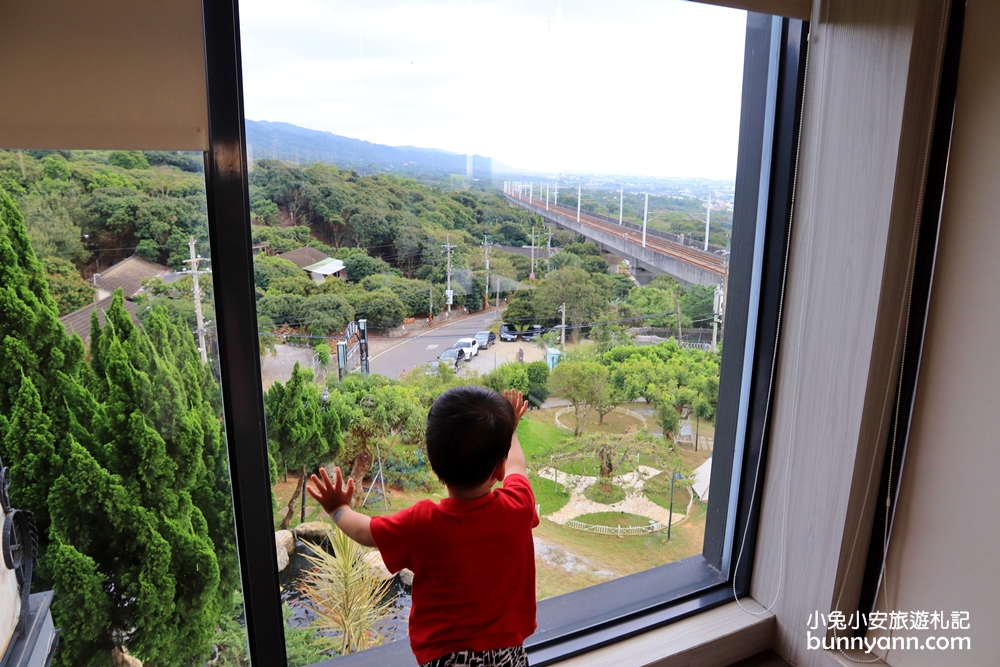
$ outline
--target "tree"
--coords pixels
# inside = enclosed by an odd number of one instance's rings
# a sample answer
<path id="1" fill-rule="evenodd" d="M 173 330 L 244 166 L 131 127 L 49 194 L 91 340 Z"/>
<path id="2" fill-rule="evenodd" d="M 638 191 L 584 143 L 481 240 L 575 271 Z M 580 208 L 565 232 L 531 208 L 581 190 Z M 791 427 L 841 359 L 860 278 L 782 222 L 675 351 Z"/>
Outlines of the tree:
<path id="1" fill-rule="evenodd" d="M 346 298 L 333 294 L 327 294 L 308 297 L 305 302 L 305 308 L 303 324 L 310 333 L 324 335 L 341 332 L 348 323 L 356 318 L 354 310 Z"/>
<path id="2" fill-rule="evenodd" d="M 39 585 L 54 587 L 53 616 L 64 632 L 55 664 L 88 667 L 107 664 L 110 650 L 121 645 L 151 664 L 194 664 L 207 658 L 221 609 L 227 609 L 238 580 L 227 458 L 222 444 L 218 390 L 207 367 L 201 363 L 191 332 L 155 309 L 141 333 L 124 310 L 120 291 L 114 296 L 103 328 L 92 318 L 91 365 L 85 363 L 82 341 L 66 335 L 25 231 L 22 217 L 10 198 L 0 190 L 0 452 L 12 469 L 14 503 L 35 513 L 39 528 Z"/>
<path id="3" fill-rule="evenodd" d="M 527 396 L 531 406 L 536 409 L 541 407 L 549 395 L 548 381 L 550 373 L 548 365 L 544 360 L 537 361 L 525 364 L 525 368 L 528 375 L 529 385 Z"/>
<path id="4" fill-rule="evenodd" d="M 577 336 L 581 326 L 600 320 L 609 309 L 611 298 L 611 286 L 606 276 L 589 274 L 578 268 L 568 268 L 552 272 L 536 289 L 533 298 L 536 316 L 546 324 L 553 325 L 561 321 L 559 308 L 566 303 L 566 323 L 573 327 L 573 337 Z"/>
<path id="5" fill-rule="evenodd" d="M 265 291 L 270 289 L 272 282 L 281 278 L 295 279 L 300 277 L 308 279 L 304 272 L 295 264 L 285 259 L 260 254 L 255 257 L 253 261 L 255 287 L 259 290 Z"/>
<path id="6" fill-rule="evenodd" d="M 482 377 L 483 385 L 499 393 L 512 388 L 517 390 L 526 395 L 530 395 L 530 379 L 525 365 L 509 362 L 501 365 Z"/>
<path id="7" fill-rule="evenodd" d="M 265 394 L 265 411 L 269 448 L 273 457 L 281 462 L 285 469 L 294 469 L 300 472 L 296 488 L 288 502 L 286 514 L 279 526 L 283 530 L 288 527 L 294 515 L 297 501 L 303 490 L 308 470 L 317 468 L 336 456 L 343 446 L 339 412 L 324 403 L 318 387 L 312 383 L 312 372 L 301 369 L 297 361 L 286 385 L 276 381 Z"/>
<path id="8" fill-rule="evenodd" d="M 403 323 L 408 311 L 404 303 L 392 292 L 383 288 L 368 292 L 354 292 L 348 296 L 355 309 L 356 317 L 361 318 L 367 318 L 369 326 L 376 329 L 386 329 L 396 327 Z"/>
<path id="9" fill-rule="evenodd" d="M 604 382 L 600 391 L 596 396 L 594 404 L 594 409 L 599 413 L 599 425 L 603 423 L 604 417 L 618 407 L 624 400 L 624 393 L 611 382 Z"/>
<path id="10" fill-rule="evenodd" d="M 50 257 L 43 260 L 50 294 L 55 300 L 58 306 L 58 311 L 60 316 L 79 309 L 94 301 L 94 289 L 83 280 L 74 265 L 65 259 Z"/>
<path id="11" fill-rule="evenodd" d="M 396 447 L 403 445 L 416 445 L 422 443 L 426 424 L 427 409 L 421 402 L 415 389 L 376 375 L 364 376 L 350 374 L 334 389 L 342 398 L 344 405 L 346 436 L 343 456 L 345 469 L 350 469 L 350 476 L 355 482 L 354 506 L 358 506 L 363 498 L 363 480 L 370 470 L 379 452 L 385 457 Z"/>
<path id="12" fill-rule="evenodd" d="M 598 363 L 589 361 L 565 361 L 556 366 L 549 379 L 549 386 L 555 395 L 569 400 L 573 404 L 575 421 L 574 435 L 578 436 L 582 433 L 589 410 L 597 404 L 609 378 L 608 370 Z"/>
<path id="13" fill-rule="evenodd" d="M 564 450 L 554 455 L 548 452 L 534 462 L 535 467 L 554 466 L 558 468 L 574 463 L 583 463 L 587 470 L 593 469 L 597 474 L 598 483 L 608 492 L 613 478 L 632 473 L 643 475 L 641 466 L 649 466 L 674 473 L 688 475 L 689 471 L 674 443 L 653 436 L 645 428 L 636 433 L 624 434 L 612 434 L 594 433 L 581 435 L 567 442 Z"/>
<path id="14" fill-rule="evenodd" d="M 145 155 L 140 151 L 113 151 L 108 158 L 108 164 L 116 166 L 125 169 L 148 169 L 150 165 Z"/>
<path id="15" fill-rule="evenodd" d="M 383 272 L 384 268 L 388 268 L 384 261 L 371 257 L 363 252 L 353 252 L 344 259 L 345 267 L 349 280 L 353 283 L 358 283 L 370 275 L 375 275 Z"/>

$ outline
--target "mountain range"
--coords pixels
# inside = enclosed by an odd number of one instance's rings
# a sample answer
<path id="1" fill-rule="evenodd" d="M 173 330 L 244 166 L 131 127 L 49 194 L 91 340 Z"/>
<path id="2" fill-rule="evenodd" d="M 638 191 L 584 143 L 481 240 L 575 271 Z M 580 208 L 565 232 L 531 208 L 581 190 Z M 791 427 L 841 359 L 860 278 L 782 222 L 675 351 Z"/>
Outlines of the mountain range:
<path id="1" fill-rule="evenodd" d="M 247 142 L 252 159 L 276 159 L 304 164 L 318 161 L 336 165 L 341 168 L 353 169 L 363 174 L 386 171 L 408 175 L 441 177 L 453 174 L 467 175 L 467 156 L 442 150 L 409 146 L 389 146 L 305 128 L 288 123 L 246 120 Z M 487 180 L 492 178 L 494 167 L 492 158 L 473 155 L 473 178 Z"/>

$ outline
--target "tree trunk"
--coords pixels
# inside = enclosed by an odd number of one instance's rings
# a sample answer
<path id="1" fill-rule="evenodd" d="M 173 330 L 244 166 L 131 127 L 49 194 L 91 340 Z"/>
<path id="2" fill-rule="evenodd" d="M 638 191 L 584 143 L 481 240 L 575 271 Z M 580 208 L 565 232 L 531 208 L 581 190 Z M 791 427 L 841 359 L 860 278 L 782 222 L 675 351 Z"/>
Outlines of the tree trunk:
<path id="1" fill-rule="evenodd" d="M 609 484 L 614 472 L 614 465 L 611 452 L 606 448 L 602 448 L 598 451 L 598 455 L 600 464 L 600 478 L 608 480 Z"/>
<path id="2" fill-rule="evenodd" d="M 297 500 L 302 492 L 303 485 L 306 479 L 306 466 L 302 465 L 300 477 L 294 492 L 288 502 L 286 515 L 282 520 L 279 529 L 284 530 L 288 529 L 295 512 Z"/>
<path id="3" fill-rule="evenodd" d="M 354 493 L 351 505 L 353 507 L 360 507 L 364 497 L 363 488 L 363 480 L 372 467 L 373 459 L 372 455 L 366 450 L 362 450 L 354 460 L 351 469 L 350 476 L 354 481 Z"/>

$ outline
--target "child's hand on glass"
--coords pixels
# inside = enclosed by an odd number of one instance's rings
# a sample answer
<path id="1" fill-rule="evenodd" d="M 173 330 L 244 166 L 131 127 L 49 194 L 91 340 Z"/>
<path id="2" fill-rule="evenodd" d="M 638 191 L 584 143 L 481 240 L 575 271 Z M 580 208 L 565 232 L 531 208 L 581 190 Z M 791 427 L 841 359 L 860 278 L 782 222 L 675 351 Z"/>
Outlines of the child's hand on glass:
<path id="1" fill-rule="evenodd" d="M 514 389 L 508 389 L 503 391 L 503 396 L 510 402 L 514 410 L 515 416 L 515 431 L 521 418 L 526 412 L 528 408 L 528 401 L 524 399 L 522 392 Z"/>
<path id="2" fill-rule="evenodd" d="M 343 477 L 340 467 L 335 467 L 335 480 L 332 480 L 326 470 L 321 467 L 320 476 L 312 474 L 310 478 L 312 485 L 307 487 L 309 494 L 318 501 L 324 510 L 329 514 L 339 507 L 350 504 L 354 491 L 354 480 L 349 478 L 345 486 L 343 482 Z"/>

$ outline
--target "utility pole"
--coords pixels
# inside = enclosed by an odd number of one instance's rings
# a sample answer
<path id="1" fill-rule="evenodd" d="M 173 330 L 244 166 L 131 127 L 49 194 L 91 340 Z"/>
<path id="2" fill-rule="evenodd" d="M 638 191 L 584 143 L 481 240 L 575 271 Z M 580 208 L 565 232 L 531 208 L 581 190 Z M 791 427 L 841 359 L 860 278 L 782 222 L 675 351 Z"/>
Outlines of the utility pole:
<path id="1" fill-rule="evenodd" d="M 620 205 L 619 226 L 623 225 L 623 183 L 620 187 Z"/>
<path id="2" fill-rule="evenodd" d="M 645 201 L 643 222 L 642 235 L 642 247 L 645 248 L 646 246 L 646 234 L 648 211 L 648 191 L 645 194 Z"/>
<path id="3" fill-rule="evenodd" d="M 561 331 L 561 348 L 564 352 L 565 348 L 565 343 L 566 321 L 566 306 L 565 302 L 560 306 L 560 311 L 562 316 L 561 323 L 562 324 Z"/>
<path id="4" fill-rule="evenodd" d="M 428 322 L 429 328 L 433 326 L 433 285 L 432 281 L 429 281 L 429 305 Z"/>
<path id="5" fill-rule="evenodd" d="M 704 246 L 704 251 L 708 252 L 709 241 L 710 225 L 711 199 L 709 195 L 709 199 L 706 203 L 706 228 Z"/>
<path id="6" fill-rule="evenodd" d="M 446 294 L 451 296 L 451 276 L 452 272 L 451 265 L 451 250 L 457 246 L 450 244 L 450 234 L 446 234 L 446 243 L 442 247 L 447 251 L 447 275 Z M 450 297 L 446 299 L 447 303 L 447 312 L 451 313 L 451 305 L 454 298 Z"/>
<path id="7" fill-rule="evenodd" d="M 499 319 L 499 308 L 500 286 L 500 277 L 501 277 L 498 273 L 495 277 L 496 286 L 495 319 Z"/>
<path id="8" fill-rule="evenodd" d="M 531 265 L 530 278 L 533 279 L 535 278 L 535 228 L 534 224 L 532 228 L 531 247 Z"/>
<path id="9" fill-rule="evenodd" d="M 582 184 L 578 184 L 578 191 L 577 214 L 577 222 L 580 223 L 581 217 L 580 212 L 581 214 L 581 202 L 582 188 Z"/>
<path id="10" fill-rule="evenodd" d="M 486 275 L 484 301 L 484 309 L 488 308 L 489 292 L 489 254 L 492 244 L 493 243 L 487 243 L 485 234 L 483 243 Z"/>
<path id="11" fill-rule="evenodd" d="M 200 271 L 199 270 L 199 263 L 206 260 L 196 255 L 194 236 L 189 236 L 189 247 L 190 259 L 184 261 L 191 265 L 190 273 L 193 279 L 193 294 L 196 312 L 197 331 L 199 343 L 199 350 L 201 359 L 203 363 L 207 363 L 207 355 L 204 322 L 203 318 L 199 280 Z"/>
<path id="12" fill-rule="evenodd" d="M 717 347 L 718 327 L 720 318 L 723 294 L 722 285 L 718 284 L 715 289 L 713 303 L 713 323 L 712 346 L 712 350 L 713 352 L 717 351 Z"/>
<path id="13" fill-rule="evenodd" d="M 551 242 L 553 233 L 550 227 L 547 231 L 548 239 L 546 249 L 547 250 L 546 255 L 547 268 L 546 269 L 546 277 L 551 271 Z"/>

